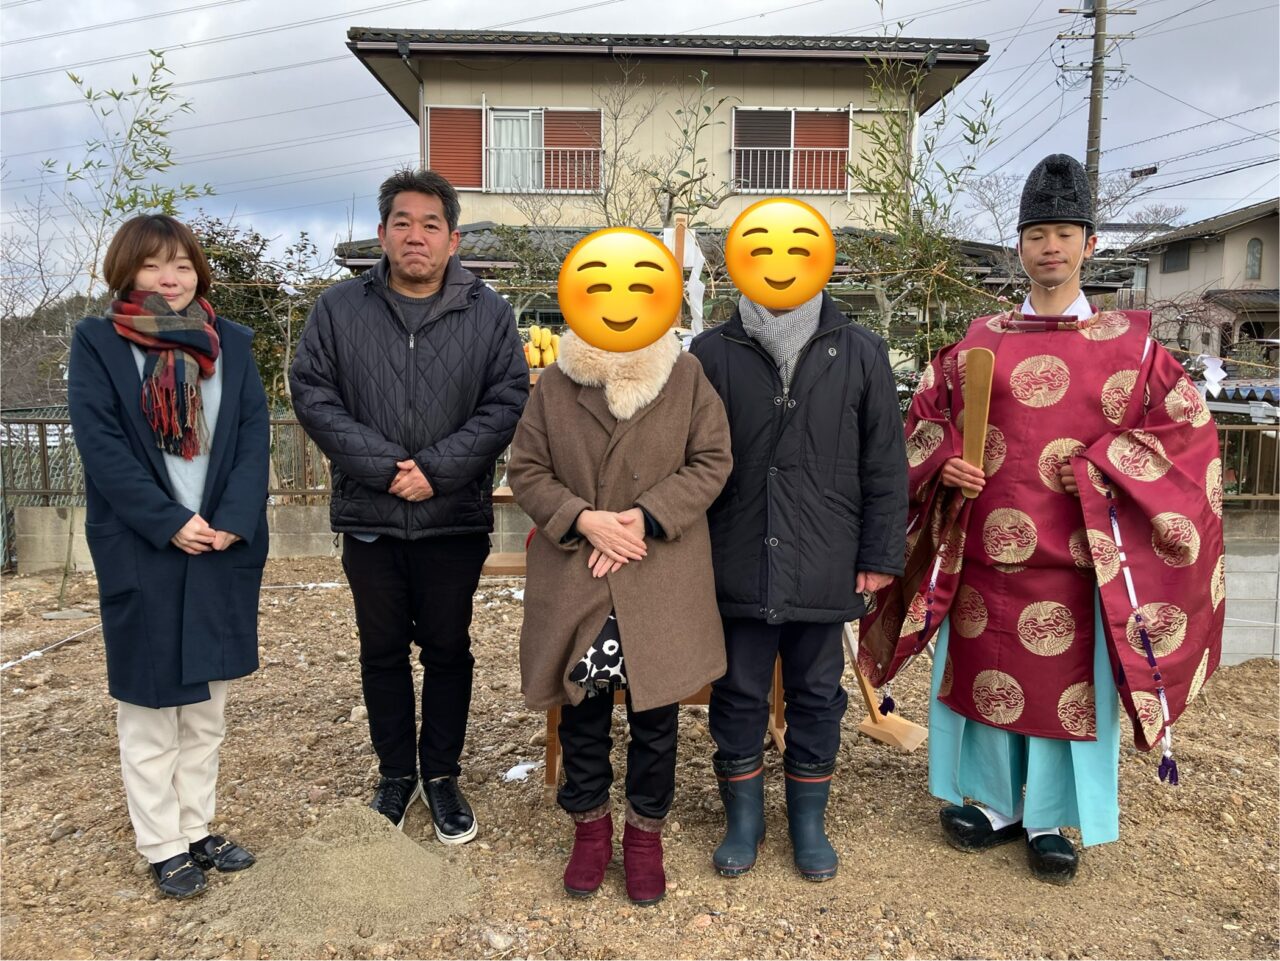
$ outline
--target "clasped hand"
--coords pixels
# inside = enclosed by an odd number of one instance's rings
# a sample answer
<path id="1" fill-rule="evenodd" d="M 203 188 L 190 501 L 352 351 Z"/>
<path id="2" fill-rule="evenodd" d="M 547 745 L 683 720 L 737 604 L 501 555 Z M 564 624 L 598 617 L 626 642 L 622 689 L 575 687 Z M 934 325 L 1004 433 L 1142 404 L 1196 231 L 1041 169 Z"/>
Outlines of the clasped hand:
<path id="1" fill-rule="evenodd" d="M 644 540 L 644 517 L 640 507 L 621 512 L 585 510 L 578 515 L 576 523 L 578 533 L 589 541 L 593 548 L 587 564 L 595 578 L 603 577 L 618 570 L 627 562 L 640 560 L 647 556 L 647 547 Z"/>
<path id="2" fill-rule="evenodd" d="M 171 539 L 172 544 L 190 555 L 196 555 L 210 551 L 223 551 L 242 539 L 238 535 L 227 531 L 214 530 L 198 513 L 193 515 Z"/>

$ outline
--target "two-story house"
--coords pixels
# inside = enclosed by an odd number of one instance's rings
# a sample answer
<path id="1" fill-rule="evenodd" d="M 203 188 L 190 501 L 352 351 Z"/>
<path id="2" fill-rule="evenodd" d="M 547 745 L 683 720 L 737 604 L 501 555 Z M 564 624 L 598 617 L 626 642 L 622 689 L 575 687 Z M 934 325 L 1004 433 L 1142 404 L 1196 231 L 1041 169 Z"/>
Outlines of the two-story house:
<path id="1" fill-rule="evenodd" d="M 1133 247 L 1131 253 L 1148 258 L 1145 277 L 1147 305 L 1154 311 L 1156 335 L 1165 343 L 1188 350 L 1229 357 L 1247 343 L 1259 343 L 1274 363 L 1280 299 L 1280 199 L 1273 198 L 1157 235 Z"/>
<path id="2" fill-rule="evenodd" d="M 558 210 L 571 209 L 570 221 L 584 227 L 604 226 L 593 198 L 619 178 L 670 154 L 690 124 L 702 124 L 696 156 L 688 156 L 685 173 L 705 177 L 704 187 L 719 194 L 718 205 L 696 215 L 711 226 L 726 226 L 748 205 L 768 195 L 803 196 L 835 226 L 868 224 L 873 197 L 856 193 L 845 169 L 867 146 L 859 127 L 892 110 L 906 116 L 907 128 L 987 59 L 986 41 L 832 36 L 741 37 L 388 30 L 356 27 L 348 31 L 348 47 L 419 127 L 420 163 L 444 174 L 463 193 L 464 221 L 514 225 L 528 223 L 538 197 L 554 198 Z M 918 68 L 916 92 L 888 103 L 873 90 L 872 68 L 889 61 Z M 648 229 L 670 220 L 669 211 L 638 204 L 634 226 Z M 714 88 L 693 118 L 688 114 L 700 86 Z"/>

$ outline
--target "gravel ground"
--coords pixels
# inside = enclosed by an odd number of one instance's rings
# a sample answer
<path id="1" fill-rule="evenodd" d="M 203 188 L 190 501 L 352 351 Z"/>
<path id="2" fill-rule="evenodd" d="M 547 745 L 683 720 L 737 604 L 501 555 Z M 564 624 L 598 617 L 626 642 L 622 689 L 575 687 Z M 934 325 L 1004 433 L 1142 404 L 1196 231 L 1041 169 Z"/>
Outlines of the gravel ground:
<path id="1" fill-rule="evenodd" d="M 842 863 L 839 878 L 819 886 L 801 880 L 790 863 L 778 757 L 768 754 L 768 836 L 756 870 L 737 880 L 719 878 L 708 863 L 722 823 L 709 763 L 712 748 L 702 707 L 682 712 L 678 790 L 666 841 L 670 895 L 656 908 L 634 908 L 624 897 L 619 854 L 600 893 L 587 903 L 567 900 L 559 886 L 572 828 L 543 787 L 541 769 L 521 783 L 502 780 L 512 765 L 541 759 L 545 718 L 522 707 L 515 653 L 521 613 L 516 581 L 484 581 L 475 604 L 476 687 L 463 783 L 481 821 L 478 840 L 459 849 L 436 843 L 424 807 L 415 805 L 401 837 L 387 837 L 357 811 L 377 779 L 358 685 L 357 644 L 350 598 L 336 560 L 272 561 L 261 600 L 262 670 L 232 688 L 220 780 L 217 832 L 229 833 L 261 856 L 260 865 L 243 875 L 211 876 L 209 892 L 189 904 L 159 899 L 136 852 L 124 802 L 100 633 L 93 632 L 0 674 L 3 958 L 731 957 L 814 958 L 1046 957 L 1051 958 L 1272 958 L 1280 948 L 1277 664 L 1262 659 L 1219 671 L 1177 727 L 1180 788 L 1159 785 L 1154 756 L 1121 752 L 1122 834 L 1120 842 L 1087 850 L 1075 885 L 1057 889 L 1032 880 L 1020 845 L 964 856 L 945 846 L 936 823 L 938 803 L 926 793 L 926 750 L 907 755 L 856 735 L 861 706 L 854 695 L 828 820 Z M 57 577 L 5 577 L 0 612 L 0 659 L 12 660 L 96 623 L 96 583 L 79 574 L 69 584 L 67 604 L 95 615 L 84 621 L 44 621 L 57 602 Z M 927 665 L 921 663 L 894 686 L 903 715 L 920 721 L 926 710 Z M 379 883 L 389 906 L 402 902 L 409 924 L 386 923 L 396 911 L 359 909 Z M 421 864 L 422 886 L 410 886 L 403 870 L 379 870 L 379 853 Z"/>

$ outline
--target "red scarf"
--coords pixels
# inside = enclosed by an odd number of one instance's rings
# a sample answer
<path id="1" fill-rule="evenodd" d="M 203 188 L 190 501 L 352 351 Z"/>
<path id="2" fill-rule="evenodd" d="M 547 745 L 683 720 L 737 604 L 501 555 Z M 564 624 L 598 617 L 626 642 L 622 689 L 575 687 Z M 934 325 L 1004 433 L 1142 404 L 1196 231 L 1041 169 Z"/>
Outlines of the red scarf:
<path id="1" fill-rule="evenodd" d="M 204 418 L 199 381 L 213 375 L 220 350 L 220 340 L 215 326 L 216 316 L 208 302 L 198 297 L 181 312 L 172 311 L 161 294 L 145 291 L 130 291 L 125 300 L 114 301 L 108 315 L 118 334 L 141 348 L 146 354 L 142 375 L 142 409 L 161 449 L 189 460 L 208 451 L 208 433 Z"/>

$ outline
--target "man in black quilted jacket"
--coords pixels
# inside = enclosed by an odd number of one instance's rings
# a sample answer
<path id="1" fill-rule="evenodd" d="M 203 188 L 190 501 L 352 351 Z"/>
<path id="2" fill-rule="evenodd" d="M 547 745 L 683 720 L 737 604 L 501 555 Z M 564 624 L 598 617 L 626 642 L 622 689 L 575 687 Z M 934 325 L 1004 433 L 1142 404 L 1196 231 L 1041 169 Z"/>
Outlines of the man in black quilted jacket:
<path id="1" fill-rule="evenodd" d="M 296 416 L 332 464 L 331 525 L 343 535 L 343 564 L 353 595 L 360 640 L 361 679 L 381 778 L 371 806 L 400 827 L 414 798 L 422 795 L 440 841 L 462 844 L 476 836 L 476 818 L 457 784 L 471 696 L 473 660 L 470 650 L 472 603 L 493 528 L 491 489 L 495 462 L 511 440 L 528 395 L 528 372 L 510 305 L 464 268 L 456 257 L 460 206 L 456 191 L 444 177 L 430 170 L 401 170 L 386 180 L 380 190 L 378 236 L 385 254 L 374 270 L 325 290 L 310 315 L 289 375 Z M 409 653 L 416 642 L 423 669 L 421 733 L 415 732 L 415 699 Z"/>

